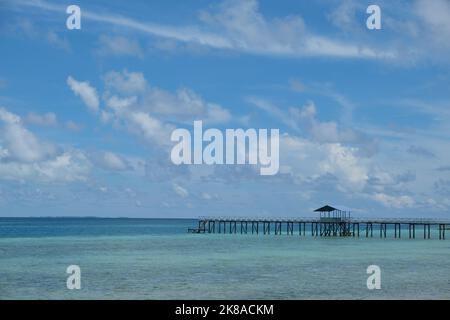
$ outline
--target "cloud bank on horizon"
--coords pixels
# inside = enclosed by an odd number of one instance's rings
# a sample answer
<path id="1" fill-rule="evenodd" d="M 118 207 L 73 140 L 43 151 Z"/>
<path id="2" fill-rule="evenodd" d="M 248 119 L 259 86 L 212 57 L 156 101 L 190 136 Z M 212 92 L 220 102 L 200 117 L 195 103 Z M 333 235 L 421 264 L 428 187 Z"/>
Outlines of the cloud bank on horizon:
<path id="1" fill-rule="evenodd" d="M 121 2 L 83 1 L 78 4 L 82 11 L 82 30 L 67 30 L 66 25 L 66 8 L 56 1 L 20 0 L 0 4 L 2 46 L 0 76 L 0 216 L 94 215 L 99 216 L 188 217 L 202 215 L 231 215 L 310 216 L 312 209 L 326 203 L 348 207 L 358 216 L 450 216 L 450 127 L 450 65 L 447 58 L 450 53 L 450 1 L 376 1 L 382 10 L 382 30 L 367 30 L 366 23 L 368 1 L 307 1 L 266 2 L 226 0 L 213 5 L 206 1 L 150 3 L 142 1 Z M 171 132 L 180 127 L 192 130 L 193 120 L 202 120 L 205 127 L 224 128 L 280 128 L 280 170 L 276 176 L 260 176 L 256 166 L 228 165 L 175 166 L 170 160 Z"/>

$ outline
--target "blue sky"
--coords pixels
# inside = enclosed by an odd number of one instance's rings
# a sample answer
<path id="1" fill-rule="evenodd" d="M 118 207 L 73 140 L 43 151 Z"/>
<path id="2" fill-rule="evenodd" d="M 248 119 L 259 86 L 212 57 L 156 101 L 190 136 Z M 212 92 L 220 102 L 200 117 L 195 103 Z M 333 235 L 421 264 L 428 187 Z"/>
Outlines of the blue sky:
<path id="1" fill-rule="evenodd" d="M 450 118 L 450 43 L 450 4 L 447 0 L 385 1 L 225 1 L 213 3 L 206 1 L 31 1 L 2 1 L 0 11 L 0 216 L 53 216 L 78 215 L 148 217 L 190 217 L 212 215 L 311 216 L 314 208 L 327 203 L 350 208 L 357 216 L 423 216 L 448 217 L 450 204 L 449 122 Z M 192 128 L 193 120 L 203 120 L 206 127 L 225 128 L 280 128 L 280 173 L 262 178 L 253 166 L 175 166 L 170 161 L 170 131 L 177 127 Z M 379 4 L 382 14 L 382 30 L 366 29 L 366 9 L 369 4 Z M 66 6 L 76 3 L 81 9 L 82 30 L 67 30 Z"/>

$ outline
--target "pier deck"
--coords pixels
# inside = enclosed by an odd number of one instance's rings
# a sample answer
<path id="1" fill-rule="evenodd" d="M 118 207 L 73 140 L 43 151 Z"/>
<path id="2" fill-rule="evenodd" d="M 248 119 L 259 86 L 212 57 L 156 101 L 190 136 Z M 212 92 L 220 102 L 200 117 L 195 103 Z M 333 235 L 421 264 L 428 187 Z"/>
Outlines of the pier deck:
<path id="1" fill-rule="evenodd" d="M 238 217 L 199 217 L 197 227 L 187 229 L 190 233 L 259 234 L 268 235 L 272 233 L 276 235 L 284 234 L 289 235 L 297 234 L 301 236 L 310 235 L 314 237 L 373 237 L 378 234 L 380 238 L 385 238 L 389 237 L 414 239 L 423 235 L 423 239 L 431 239 L 433 234 L 441 240 L 445 240 L 446 232 L 450 226 L 450 220 L 420 219 L 415 218 L 407 219 L 403 218 L 399 219 L 391 218 L 361 218 L 341 219 L 295 218 L 276 218 L 258 217 L 254 218 Z"/>

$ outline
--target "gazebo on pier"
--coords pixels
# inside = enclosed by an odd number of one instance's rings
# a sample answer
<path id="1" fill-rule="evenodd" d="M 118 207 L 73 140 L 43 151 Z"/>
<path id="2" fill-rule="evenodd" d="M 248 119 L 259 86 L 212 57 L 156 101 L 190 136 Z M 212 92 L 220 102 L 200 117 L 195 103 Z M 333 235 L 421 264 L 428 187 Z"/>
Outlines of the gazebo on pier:
<path id="1" fill-rule="evenodd" d="M 320 236 L 350 236 L 353 234 L 350 230 L 350 211 L 343 210 L 327 205 L 326 205 L 313 211 L 315 212 L 319 212 L 320 216 L 319 222 L 320 232 Z"/>
<path id="2" fill-rule="evenodd" d="M 320 221 L 323 222 L 332 222 L 330 223 L 336 222 L 334 223 L 349 221 L 350 219 L 350 211 L 343 210 L 327 205 L 324 206 L 313 211 L 315 212 L 319 212 L 320 216 Z"/>

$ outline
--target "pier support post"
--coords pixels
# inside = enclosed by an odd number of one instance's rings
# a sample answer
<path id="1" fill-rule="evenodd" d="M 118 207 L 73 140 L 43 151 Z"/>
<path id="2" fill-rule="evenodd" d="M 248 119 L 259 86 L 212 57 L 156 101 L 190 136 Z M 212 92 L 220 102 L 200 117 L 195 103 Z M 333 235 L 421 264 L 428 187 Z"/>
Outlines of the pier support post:
<path id="1" fill-rule="evenodd" d="M 292 222 L 287 222 L 287 234 L 289 235 L 293 235 L 294 223 Z"/>
<path id="2" fill-rule="evenodd" d="M 369 228 L 370 230 L 370 234 L 372 238 L 373 236 L 373 226 L 371 222 L 367 222 L 366 225 L 366 238 L 370 237 L 369 236 Z"/>
<path id="3" fill-rule="evenodd" d="M 259 221 L 255 220 L 253 220 L 251 221 L 252 227 L 251 225 L 252 229 L 252 234 L 256 233 L 258 236 L 259 232 Z"/>
<path id="4" fill-rule="evenodd" d="M 275 234 L 277 235 L 281 235 L 282 231 L 282 222 L 275 222 Z"/>
<path id="5" fill-rule="evenodd" d="M 384 235 L 384 238 L 386 238 L 386 224 L 384 223 L 380 223 L 380 237 L 381 239 Z"/>
<path id="6" fill-rule="evenodd" d="M 263 233 L 266 234 L 270 234 L 270 221 L 263 221 Z"/>
<path id="7" fill-rule="evenodd" d="M 380 223 L 380 227 L 379 225 L 380 231 L 380 238 L 384 238 L 382 237 L 386 238 L 386 228 L 387 230 L 386 226 L 387 227 L 386 223 Z"/>
<path id="8" fill-rule="evenodd" d="M 312 222 L 311 225 L 311 230 L 312 236 L 313 236 L 317 237 L 319 232 L 319 227 L 317 222 Z"/>
<path id="9" fill-rule="evenodd" d="M 247 221 L 242 221 L 241 219 L 240 223 L 241 229 L 241 234 L 243 234 L 243 233 L 247 234 L 248 230 L 248 228 Z"/>

